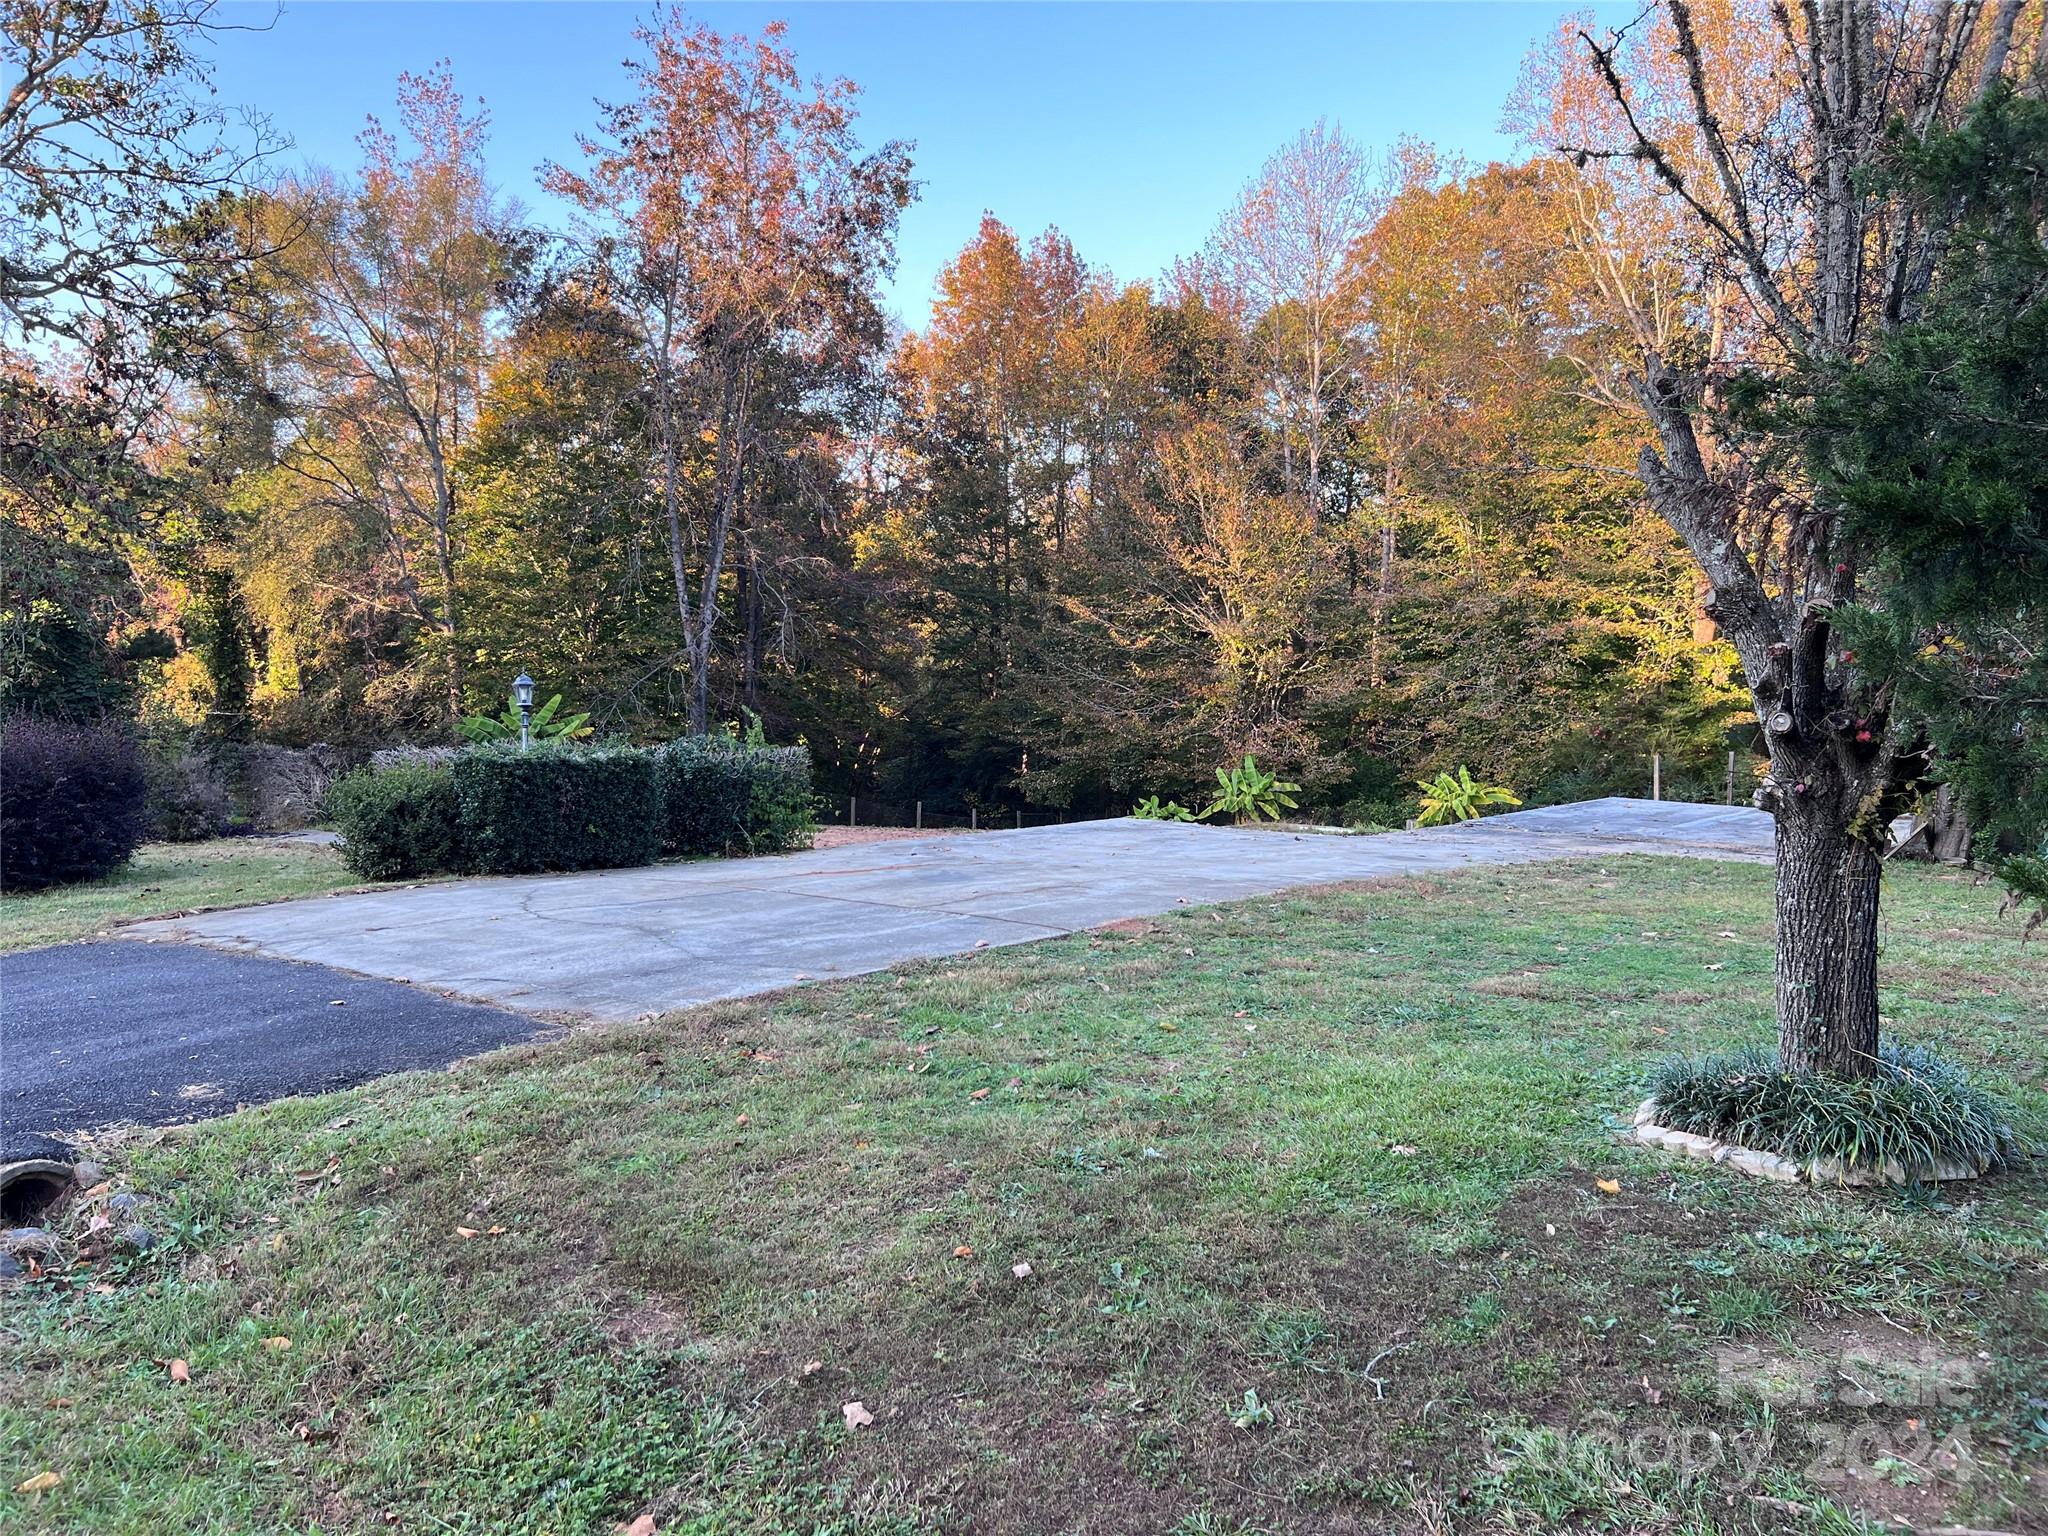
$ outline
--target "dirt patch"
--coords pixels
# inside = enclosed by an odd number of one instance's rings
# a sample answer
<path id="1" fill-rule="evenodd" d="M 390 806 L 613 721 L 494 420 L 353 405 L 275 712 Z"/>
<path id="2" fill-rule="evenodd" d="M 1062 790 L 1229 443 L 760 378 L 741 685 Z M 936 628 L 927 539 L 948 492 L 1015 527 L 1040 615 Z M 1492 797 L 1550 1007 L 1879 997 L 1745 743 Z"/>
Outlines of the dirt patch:
<path id="1" fill-rule="evenodd" d="M 1491 995 L 1528 999 L 1539 999 L 1549 995 L 1542 979 L 1544 974 L 1556 969 L 1555 964 L 1539 963 L 1516 972 L 1481 979 L 1473 984 L 1473 990 Z"/>
<path id="2" fill-rule="evenodd" d="M 1089 931 L 1093 933 L 1139 937 L 1147 937 L 1167 932 L 1163 925 L 1143 918 L 1127 918 L 1100 924 Z"/>
<path id="3" fill-rule="evenodd" d="M 945 836 L 963 835 L 950 829 L 922 829 L 854 826 L 850 827 L 827 826 L 818 828 L 814 835 L 812 847 L 817 850 L 828 850 L 850 846 Z"/>

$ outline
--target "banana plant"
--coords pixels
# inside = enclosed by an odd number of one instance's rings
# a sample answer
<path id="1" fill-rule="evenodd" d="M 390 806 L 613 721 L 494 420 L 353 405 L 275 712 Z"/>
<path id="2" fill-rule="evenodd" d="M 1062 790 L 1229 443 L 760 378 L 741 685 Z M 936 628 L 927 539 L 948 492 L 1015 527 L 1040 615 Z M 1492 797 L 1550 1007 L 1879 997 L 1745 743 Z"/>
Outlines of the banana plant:
<path id="1" fill-rule="evenodd" d="M 1455 820 L 1460 822 L 1478 819 L 1486 809 L 1503 805 L 1518 806 L 1523 803 L 1504 786 L 1483 784 L 1473 778 L 1468 768 L 1461 765 L 1455 775 L 1443 771 L 1430 780 L 1417 781 L 1421 792 L 1418 825 L 1428 827 Z"/>
<path id="2" fill-rule="evenodd" d="M 1157 794 L 1147 797 L 1132 808 L 1131 815 L 1139 819 L 1184 822 L 1196 821 L 1195 813 L 1173 800 L 1162 802 Z"/>
<path id="3" fill-rule="evenodd" d="M 1294 797 L 1301 786 L 1261 770 L 1251 754 L 1247 754 L 1241 766 L 1216 769 L 1219 791 L 1213 803 L 1200 813 L 1202 820 L 1228 813 L 1241 823 L 1280 819 L 1283 811 L 1298 808 Z"/>
<path id="4" fill-rule="evenodd" d="M 559 719 L 555 718 L 562 701 L 562 694 L 556 694 L 534 710 L 529 726 L 529 734 L 533 740 L 578 739 L 592 735 L 588 712 L 573 714 Z M 521 725 L 516 698 L 509 698 L 505 710 L 498 716 L 481 715 L 465 716 L 457 722 L 457 730 L 468 742 L 481 743 L 519 737 Z"/>

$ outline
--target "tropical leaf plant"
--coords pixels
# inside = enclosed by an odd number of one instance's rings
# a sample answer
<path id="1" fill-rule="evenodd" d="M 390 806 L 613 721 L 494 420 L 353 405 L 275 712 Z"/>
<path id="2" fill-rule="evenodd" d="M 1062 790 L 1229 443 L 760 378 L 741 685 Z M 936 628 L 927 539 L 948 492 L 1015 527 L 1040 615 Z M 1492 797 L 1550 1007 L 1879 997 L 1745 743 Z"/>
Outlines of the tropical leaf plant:
<path id="1" fill-rule="evenodd" d="M 1138 819 L 1184 822 L 1191 822 L 1197 819 L 1193 811 L 1175 801 L 1169 800 L 1164 802 L 1155 794 L 1147 797 L 1132 808 L 1131 815 Z"/>
<path id="2" fill-rule="evenodd" d="M 1218 768 L 1216 772 L 1219 788 L 1216 799 L 1199 814 L 1203 820 L 1227 813 L 1241 823 L 1280 819 L 1283 811 L 1298 808 L 1294 795 L 1300 791 L 1299 784 L 1283 780 L 1259 768 L 1253 756 L 1247 753 L 1241 766 Z"/>
<path id="3" fill-rule="evenodd" d="M 1422 791 L 1418 824 L 1427 827 L 1454 821 L 1477 820 L 1487 809 L 1502 806 L 1518 806 L 1523 803 L 1504 786 L 1484 784 L 1474 779 L 1467 767 L 1461 765 L 1454 775 L 1448 772 L 1439 773 L 1432 779 L 1418 781 L 1418 788 Z"/>
<path id="4" fill-rule="evenodd" d="M 536 740 L 587 738 L 592 734 L 587 711 L 556 719 L 563 696 L 558 693 L 534 710 L 529 726 L 530 738 Z M 480 715 L 465 716 L 457 722 L 457 730 L 468 742 L 481 743 L 519 737 L 521 726 L 516 697 L 509 697 L 504 711 L 498 716 Z"/>

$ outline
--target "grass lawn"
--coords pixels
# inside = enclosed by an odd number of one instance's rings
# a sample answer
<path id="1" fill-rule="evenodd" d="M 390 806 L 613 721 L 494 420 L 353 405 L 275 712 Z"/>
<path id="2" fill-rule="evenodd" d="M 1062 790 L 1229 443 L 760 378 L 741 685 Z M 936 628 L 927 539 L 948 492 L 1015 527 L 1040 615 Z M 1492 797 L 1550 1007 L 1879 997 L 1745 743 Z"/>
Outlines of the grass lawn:
<path id="1" fill-rule="evenodd" d="M 144 845 L 126 868 L 103 880 L 43 892 L 0 896 L 0 952 L 91 938 L 119 922 L 217 907 L 238 906 L 324 893 L 364 884 L 347 870 L 334 850 L 323 846 L 234 838 L 193 843 Z"/>
<path id="2" fill-rule="evenodd" d="M 6 1292 L 0 1468 L 7 1489 L 47 1470 L 63 1480 L 43 1496 L 0 1493 L 0 1527 L 27 1532 L 603 1532 L 649 1512 L 664 1532 L 1312 1532 L 1799 1531 L 1849 1536 L 1877 1516 L 2009 1531 L 2042 1529 L 2048 1473 L 2048 1182 L 2038 1165 L 1954 1191 L 1782 1191 L 1616 1142 L 1654 1061 L 1749 1036 L 1770 1009 L 1769 873 L 1758 867 L 1637 859 L 1508 870 L 1240 903 L 515 1049 L 458 1069 L 270 1107 L 114 1148 L 108 1165 L 166 1239 L 146 1257 L 100 1257 Z M 1995 921 L 1996 895 L 1951 872 L 1900 870 L 1888 879 L 1885 1017 L 1899 1036 L 1938 1042 L 2018 1101 L 2035 1135 L 2048 1105 L 2048 950 Z"/>

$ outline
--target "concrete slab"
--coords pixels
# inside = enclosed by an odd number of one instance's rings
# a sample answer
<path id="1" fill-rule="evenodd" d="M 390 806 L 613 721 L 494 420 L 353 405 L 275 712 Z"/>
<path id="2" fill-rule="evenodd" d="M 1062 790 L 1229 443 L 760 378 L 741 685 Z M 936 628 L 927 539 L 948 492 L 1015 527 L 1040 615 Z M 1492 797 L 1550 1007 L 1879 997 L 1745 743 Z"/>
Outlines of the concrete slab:
<path id="1" fill-rule="evenodd" d="M 231 950 L 313 962 L 531 1012 L 618 1021 L 812 980 L 857 974 L 909 960 L 1035 940 L 1116 920 L 1303 886 L 1494 864 L 1640 851 L 1753 861 L 1770 856 L 1771 819 L 1757 811 L 1614 798 L 1495 817 L 1461 827 L 1354 837 L 1120 819 L 847 847 L 764 859 L 711 861 L 569 875 L 471 880 L 412 889 L 311 899 L 135 925 L 123 931 L 131 940 L 191 940 Z"/>

